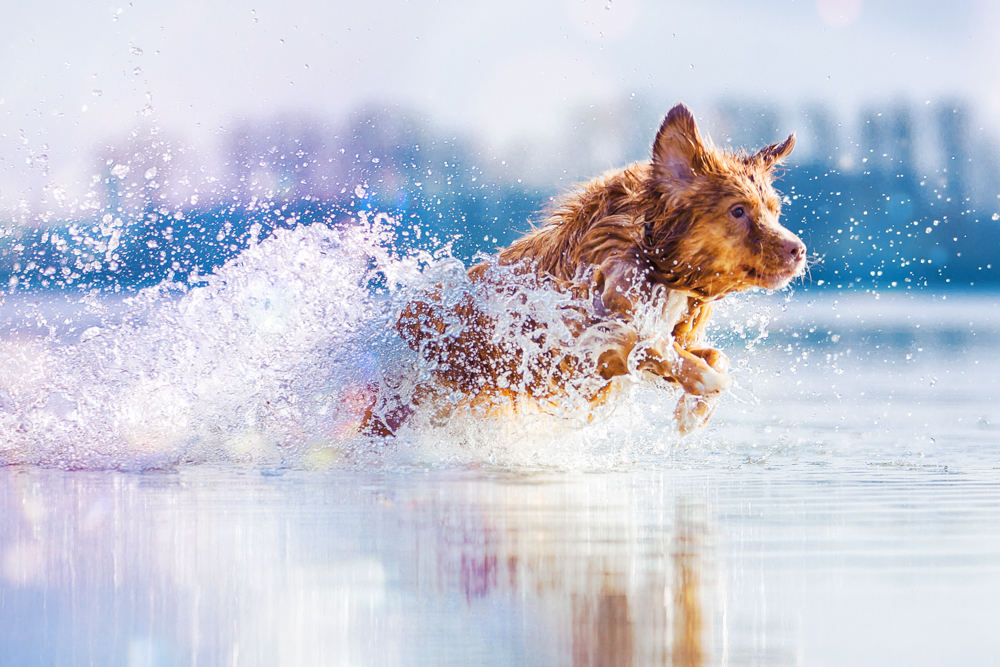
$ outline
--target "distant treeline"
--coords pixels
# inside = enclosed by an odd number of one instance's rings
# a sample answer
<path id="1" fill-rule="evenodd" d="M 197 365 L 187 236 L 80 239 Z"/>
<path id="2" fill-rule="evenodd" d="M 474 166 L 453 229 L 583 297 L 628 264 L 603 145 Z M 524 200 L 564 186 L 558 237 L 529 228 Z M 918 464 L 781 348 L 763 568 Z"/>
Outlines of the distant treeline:
<path id="1" fill-rule="evenodd" d="M 475 165 L 473 146 L 453 137 L 441 138 L 424 125 L 377 122 L 361 116 L 340 133 L 297 132 L 293 129 L 236 134 L 228 161 L 230 184 L 183 207 L 165 203 L 149 174 L 156 172 L 139 152 L 104 160 L 105 207 L 89 217 L 37 227 L 5 227 L 0 238 L 0 278 L 17 289 L 47 288 L 128 290 L 169 280 L 184 281 L 211 272 L 250 244 L 277 229 L 315 223 L 333 226 L 349 224 L 363 211 L 388 214 L 396 220 L 398 245 L 432 249 L 449 242 L 455 255 L 464 259 L 506 244 L 528 229 L 557 191 L 521 184 L 510 169 L 483 170 Z M 816 259 L 807 283 L 840 288 L 977 287 L 1000 283 L 995 257 L 1000 240 L 995 161 L 979 166 L 964 151 L 956 119 L 945 115 L 936 142 L 944 148 L 944 163 L 924 176 L 911 158 L 912 142 L 907 125 L 897 117 L 882 133 L 868 128 L 865 139 L 878 148 L 860 149 L 859 167 L 836 169 L 837 158 L 814 150 L 785 169 L 777 186 L 785 195 L 784 224 L 802 235 Z M 123 174 L 146 174 L 130 182 Z M 158 166 L 161 181 L 167 166 Z"/>

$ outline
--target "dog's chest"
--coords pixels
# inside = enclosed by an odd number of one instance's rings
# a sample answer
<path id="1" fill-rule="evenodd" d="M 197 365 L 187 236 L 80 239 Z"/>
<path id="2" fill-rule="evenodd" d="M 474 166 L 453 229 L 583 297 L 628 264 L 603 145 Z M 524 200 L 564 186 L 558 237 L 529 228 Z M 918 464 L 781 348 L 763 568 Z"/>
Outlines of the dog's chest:
<path id="1" fill-rule="evenodd" d="M 687 316 L 689 311 L 689 305 L 688 292 L 664 289 L 654 294 L 650 301 L 641 311 L 635 321 L 636 328 L 640 339 L 652 339 L 662 336 L 671 334 L 677 324 Z"/>

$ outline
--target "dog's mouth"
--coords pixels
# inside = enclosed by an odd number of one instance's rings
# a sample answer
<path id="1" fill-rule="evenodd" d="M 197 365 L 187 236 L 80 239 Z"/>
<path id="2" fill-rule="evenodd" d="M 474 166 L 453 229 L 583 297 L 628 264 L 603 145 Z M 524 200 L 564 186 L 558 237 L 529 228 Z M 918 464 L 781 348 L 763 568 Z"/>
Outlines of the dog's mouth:
<path id="1" fill-rule="evenodd" d="M 747 265 L 741 267 L 746 274 L 749 283 L 757 287 L 774 290 L 783 288 L 792 280 L 802 273 L 806 262 L 797 262 L 795 265 L 775 271 L 767 271 Z"/>

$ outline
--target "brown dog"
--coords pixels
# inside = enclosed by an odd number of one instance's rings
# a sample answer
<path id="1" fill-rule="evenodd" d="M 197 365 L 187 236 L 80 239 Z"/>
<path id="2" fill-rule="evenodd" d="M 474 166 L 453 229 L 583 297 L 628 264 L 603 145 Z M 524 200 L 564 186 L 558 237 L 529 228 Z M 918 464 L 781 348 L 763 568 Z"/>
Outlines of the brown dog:
<path id="1" fill-rule="evenodd" d="M 399 405 L 381 395 L 367 411 L 362 429 L 374 433 L 391 433 L 411 413 L 408 404 L 441 399 L 444 394 L 463 396 L 469 405 L 497 407 L 527 398 L 541 404 L 557 404 L 571 386 L 584 387 L 592 404 L 604 401 L 615 377 L 648 373 L 680 385 L 684 392 L 675 412 L 682 433 L 704 424 L 714 407 L 716 397 L 729 386 L 728 361 L 721 352 L 704 346 L 704 332 L 715 300 L 752 286 L 777 290 L 802 273 L 806 264 L 805 244 L 778 222 L 781 200 L 772 185 L 774 167 L 792 151 L 795 135 L 752 154 L 724 152 L 704 141 L 688 108 L 679 104 L 669 111 L 654 139 L 651 162 L 635 164 L 595 179 L 568 195 L 541 226 L 499 253 L 496 261 L 475 266 L 469 272 L 474 289 L 450 300 L 438 291 L 408 305 L 395 325 L 403 339 L 429 362 L 432 378 Z M 571 305 L 562 307 L 562 339 L 531 313 L 530 299 L 521 292 L 526 286 L 564 295 Z M 509 302 L 526 313 L 502 330 L 497 328 L 498 314 L 483 308 L 479 296 L 510 295 Z M 575 340 L 566 345 L 565 332 Z"/>

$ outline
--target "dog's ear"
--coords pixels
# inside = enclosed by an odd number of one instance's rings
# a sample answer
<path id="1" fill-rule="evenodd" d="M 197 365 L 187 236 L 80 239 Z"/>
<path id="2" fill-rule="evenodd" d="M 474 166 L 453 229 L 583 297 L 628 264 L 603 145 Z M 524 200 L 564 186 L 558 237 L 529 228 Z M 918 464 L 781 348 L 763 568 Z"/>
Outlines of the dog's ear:
<path id="1" fill-rule="evenodd" d="M 796 142 L 795 134 L 791 133 L 783 142 L 773 144 L 766 147 L 757 152 L 751 159 L 759 164 L 766 170 L 770 170 L 777 164 L 785 159 L 792 151 Z"/>
<path id="2" fill-rule="evenodd" d="M 704 169 L 707 150 L 697 128 L 693 114 L 684 104 L 678 104 L 670 110 L 661 125 L 654 140 L 652 160 L 654 176 L 661 185 L 683 187 L 691 183 Z"/>

